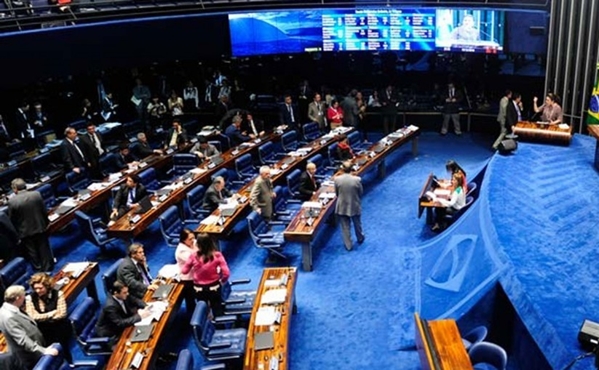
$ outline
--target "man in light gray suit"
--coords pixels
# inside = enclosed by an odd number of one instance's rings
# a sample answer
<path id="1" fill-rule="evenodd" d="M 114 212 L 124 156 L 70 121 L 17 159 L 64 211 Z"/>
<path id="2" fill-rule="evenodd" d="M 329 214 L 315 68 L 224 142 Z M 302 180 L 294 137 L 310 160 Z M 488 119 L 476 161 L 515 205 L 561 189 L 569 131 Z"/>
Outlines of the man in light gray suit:
<path id="1" fill-rule="evenodd" d="M 25 291 L 24 287 L 15 285 L 7 288 L 4 295 L 4 302 L 0 310 L 0 328 L 6 339 L 9 349 L 10 355 L 7 368 L 13 370 L 25 370 L 32 369 L 42 355 L 49 355 L 56 356 L 58 353 L 56 349 L 49 347 L 44 347 L 44 339 L 34 320 L 20 310 L 25 301 Z"/>
<path id="2" fill-rule="evenodd" d="M 309 120 L 318 124 L 321 131 L 325 131 L 327 127 L 326 120 L 326 115 L 327 111 L 325 103 L 321 100 L 321 96 L 318 92 L 314 96 L 313 100 L 308 106 L 308 116 Z"/>
<path id="3" fill-rule="evenodd" d="M 497 121 L 500 127 L 500 133 L 498 137 L 492 146 L 495 151 L 501 142 L 505 137 L 507 132 L 506 127 L 507 108 L 509 103 L 511 102 L 512 94 L 511 90 L 506 90 L 505 94 L 501 99 L 499 105 L 499 112 L 497 117 Z"/>
<path id="4" fill-rule="evenodd" d="M 353 247 L 351 238 L 350 227 L 350 223 L 353 222 L 358 244 L 362 244 L 366 238 L 362 231 L 361 216 L 361 197 L 363 193 L 363 189 L 360 177 L 351 174 L 352 166 L 350 161 L 346 161 L 342 165 L 343 174 L 336 177 L 334 181 L 337 200 L 335 211 L 340 223 L 344 243 L 347 250 L 351 251 Z"/>
<path id="5" fill-rule="evenodd" d="M 250 204 L 254 210 L 260 214 L 267 222 L 271 219 L 273 212 L 273 200 L 276 196 L 273 190 L 273 186 L 270 177 L 270 169 L 267 165 L 260 167 L 260 174 L 254 182 L 250 195 Z"/>

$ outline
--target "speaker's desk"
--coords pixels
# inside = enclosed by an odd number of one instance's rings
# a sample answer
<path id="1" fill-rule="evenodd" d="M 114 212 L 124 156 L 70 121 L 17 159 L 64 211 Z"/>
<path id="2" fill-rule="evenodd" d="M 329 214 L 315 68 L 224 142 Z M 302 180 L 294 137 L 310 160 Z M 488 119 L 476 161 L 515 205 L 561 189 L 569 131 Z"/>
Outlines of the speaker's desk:
<path id="1" fill-rule="evenodd" d="M 538 122 L 520 121 L 513 128 L 513 133 L 518 136 L 518 140 L 542 142 L 569 146 L 572 136 L 572 126 L 564 124 L 557 125 L 547 124 Z"/>
<path id="2" fill-rule="evenodd" d="M 449 199 L 450 191 L 449 187 L 443 188 L 445 187 L 436 186 L 438 187 L 433 186 L 435 176 L 431 173 L 428 177 L 420 193 L 418 200 L 418 218 L 422 217 L 422 213 L 426 210 L 426 224 L 433 224 L 433 216 L 432 209 L 438 207 L 443 207 L 443 205 L 439 202 L 432 200 L 426 193 L 430 191 L 434 193 L 438 198 Z M 450 183 L 450 180 L 436 180 L 442 183 Z"/>
<path id="3" fill-rule="evenodd" d="M 416 343 L 421 365 L 423 370 L 469 370 L 473 369 L 471 362 L 464 346 L 455 320 L 450 319 L 438 320 L 430 320 L 421 319 L 417 313 L 415 313 L 416 337 Z"/>

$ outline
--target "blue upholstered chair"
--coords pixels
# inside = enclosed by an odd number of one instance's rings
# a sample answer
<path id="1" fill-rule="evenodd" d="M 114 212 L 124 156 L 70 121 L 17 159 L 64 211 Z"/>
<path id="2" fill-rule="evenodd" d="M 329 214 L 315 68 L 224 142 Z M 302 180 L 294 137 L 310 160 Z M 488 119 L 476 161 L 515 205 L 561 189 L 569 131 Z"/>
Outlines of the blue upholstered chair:
<path id="1" fill-rule="evenodd" d="M 211 213 L 202 207 L 205 193 L 205 187 L 202 185 L 196 185 L 192 190 L 188 192 L 186 196 L 188 208 L 189 212 L 191 216 L 198 219 L 202 219 L 206 217 Z"/>
<path id="2" fill-rule="evenodd" d="M 315 177 L 318 179 L 324 179 L 328 177 L 329 173 L 328 174 L 329 169 L 326 165 L 324 157 L 320 154 L 317 154 L 310 158 L 310 162 L 314 163 L 316 166 L 316 172 Z"/>
<path id="3" fill-rule="evenodd" d="M 199 158 L 194 154 L 174 154 L 173 157 L 173 168 L 169 171 L 169 175 L 170 175 L 174 178 L 179 177 L 183 175 L 191 170 L 195 168 L 199 165 Z"/>
<path id="4" fill-rule="evenodd" d="M 180 217 L 178 207 L 174 205 L 168 208 L 159 218 L 161 234 L 162 234 L 165 241 L 168 245 L 172 247 L 176 247 L 179 241 L 180 233 L 183 228 L 190 224 L 195 224 L 196 227 L 199 222 L 199 220 L 192 219 L 188 220 L 182 220 Z M 194 226 L 190 228 L 195 229 Z"/>
<path id="5" fill-rule="evenodd" d="M 300 208 L 300 201 L 295 201 L 288 199 L 290 198 L 289 193 L 286 187 L 279 186 L 275 186 L 273 191 L 276 195 L 273 201 L 273 207 L 275 214 L 275 220 L 278 220 L 288 224 L 293 219 Z M 294 206 L 289 203 L 295 203 L 296 207 L 292 207 Z"/>
<path id="6" fill-rule="evenodd" d="M 445 215 L 445 221 L 449 224 L 453 222 L 459 218 L 463 213 L 467 211 L 467 210 L 473 202 L 474 198 L 471 196 L 467 196 L 465 206 L 463 207 L 458 211 L 452 214 L 449 214 L 449 213 Z"/>
<path id="7" fill-rule="evenodd" d="M 178 356 L 178 360 L 174 370 L 196 370 L 197 368 L 194 363 L 194 359 L 191 353 L 188 349 L 184 349 L 180 351 Z M 200 370 L 224 370 L 227 366 L 223 363 L 215 363 L 213 364 L 207 364 L 201 366 Z"/>
<path id="8" fill-rule="evenodd" d="M 271 142 L 266 142 L 258 147 L 258 152 L 259 162 L 263 165 L 267 165 L 274 164 L 278 162 L 277 155 L 275 151 L 274 144 Z"/>
<path id="9" fill-rule="evenodd" d="M 365 149 L 373 143 L 362 143 L 361 141 L 360 134 L 358 131 L 354 131 L 347 135 L 348 141 L 349 144 L 354 151 L 355 152 L 357 152 Z"/>
<path id="10" fill-rule="evenodd" d="M 462 341 L 467 352 L 474 345 L 478 343 L 483 341 L 486 337 L 488 332 L 487 328 L 484 326 L 478 326 L 470 331 L 462 337 Z"/>
<path id="11" fill-rule="evenodd" d="M 246 181 L 236 180 L 231 179 L 231 175 L 229 171 L 225 168 L 222 168 L 217 171 L 211 175 L 211 181 L 214 181 L 215 178 L 220 176 L 224 178 L 225 180 L 226 186 L 229 190 L 234 191 L 238 189 L 244 185 L 245 185 Z"/>
<path id="12" fill-rule="evenodd" d="M 247 153 L 235 159 L 235 170 L 237 174 L 238 179 L 246 181 L 256 176 L 258 173 L 252 162 L 252 158 L 251 154 Z"/>
<path id="13" fill-rule="evenodd" d="M 251 238 L 255 246 L 259 249 L 265 249 L 271 254 L 275 254 L 283 258 L 287 258 L 280 251 L 285 243 L 283 231 L 275 231 L 271 230 L 270 225 L 256 211 L 252 211 L 247 217 L 248 227 Z"/>
<path id="14" fill-rule="evenodd" d="M 16 257 L 5 265 L 0 271 L 0 277 L 5 287 L 9 287 L 11 285 L 19 285 L 26 286 L 27 281 L 30 275 L 29 272 L 29 266 L 25 259 L 21 257 Z"/>
<path id="15" fill-rule="evenodd" d="M 114 262 L 107 270 L 106 269 L 102 275 L 102 280 L 106 294 L 109 295 L 113 285 L 117 278 L 117 270 L 123 259 L 122 258 Z"/>
<path id="16" fill-rule="evenodd" d="M 293 198 L 297 198 L 301 196 L 299 192 L 299 187 L 300 183 L 299 182 L 301 174 L 301 173 L 300 169 L 296 169 L 289 173 L 286 177 L 287 187 L 290 194 Z"/>
<path id="17" fill-rule="evenodd" d="M 144 185 L 147 190 L 151 191 L 155 191 L 161 188 L 162 186 L 161 182 L 158 179 L 156 172 L 154 168 L 150 167 L 140 173 L 139 174 L 140 182 Z"/>
<path id="18" fill-rule="evenodd" d="M 237 290 L 232 288 L 235 286 L 244 284 L 248 284 L 252 281 L 249 279 L 239 279 L 235 280 L 229 280 L 225 283 L 223 283 L 221 288 L 222 298 L 224 305 L 224 315 L 250 315 L 252 311 L 256 294 L 256 290 Z"/>
<path id="19" fill-rule="evenodd" d="M 59 175 L 63 172 L 61 164 L 57 163 L 53 158 L 51 153 L 47 152 L 39 155 L 33 158 L 31 162 L 33 167 L 34 172 L 37 177 L 41 179 L 42 177 L 47 176 L 51 178 L 55 177 Z"/>
<path id="20" fill-rule="evenodd" d="M 87 171 L 81 170 L 79 174 L 73 171 L 68 172 L 65 177 L 66 183 L 69 190 L 71 194 L 76 194 L 79 190 L 83 190 L 87 188 L 92 182 Z"/>
<path id="21" fill-rule="evenodd" d="M 244 355 L 247 332 L 244 328 L 222 329 L 217 329 L 214 324 L 209 318 L 209 313 L 210 309 L 204 301 L 198 301 L 190 322 L 194 340 L 204 359 L 208 361 L 219 361 L 240 360 Z"/>
<path id="22" fill-rule="evenodd" d="M 33 370 L 66 370 L 75 368 L 78 369 L 86 369 L 90 370 L 95 369 L 100 369 L 99 362 L 95 360 L 76 361 L 70 364 L 64 359 L 62 346 L 58 343 L 54 343 L 50 346 L 54 348 L 58 351 L 58 356 L 47 355 L 43 355 L 38 361 Z"/>
<path id="23" fill-rule="evenodd" d="M 285 133 L 281 136 L 281 144 L 282 148 L 285 152 L 292 151 L 296 150 L 299 146 L 299 142 L 298 140 L 297 133 L 294 129 Z"/>
<path id="24" fill-rule="evenodd" d="M 506 351 L 501 347 L 495 344 L 488 342 L 479 342 L 471 347 L 468 353 L 470 358 L 470 360 L 475 369 L 487 369 L 506 370 L 508 358 Z M 491 368 L 485 365 L 491 365 Z"/>
<path id="25" fill-rule="evenodd" d="M 333 143 L 327 148 L 328 160 L 329 166 L 330 166 L 336 170 L 339 166 L 341 162 L 341 161 L 338 157 L 338 145 L 337 143 Z"/>
<path id="26" fill-rule="evenodd" d="M 87 356 L 102 355 L 112 355 L 112 350 L 113 338 L 105 337 L 98 337 L 95 332 L 95 326 L 99 317 L 100 311 L 99 303 L 92 298 L 86 297 L 73 311 L 69 316 L 69 320 L 75 334 L 76 339 L 82 350 Z"/>
<path id="27" fill-rule="evenodd" d="M 216 138 L 220 141 L 222 150 L 219 151 L 222 153 L 230 149 L 231 147 L 231 145 L 230 138 L 222 133 L 219 133 Z"/>
<path id="28" fill-rule="evenodd" d="M 47 208 L 49 209 L 54 207 L 59 203 L 59 199 L 56 198 L 51 184 L 43 184 L 43 185 L 36 189 L 41 195 Z"/>
<path id="29" fill-rule="evenodd" d="M 303 125 L 303 129 L 302 127 L 304 139 L 306 142 L 310 142 L 316 139 L 321 135 L 318 123 L 312 122 Z"/>
<path id="30" fill-rule="evenodd" d="M 76 211 L 75 216 L 80 229 L 82 233 L 87 240 L 91 242 L 98 247 L 99 247 L 102 253 L 107 253 L 106 246 L 116 240 L 115 238 L 108 238 L 106 231 L 106 227 L 100 219 L 93 219 L 82 211 Z"/>
<path id="31" fill-rule="evenodd" d="M 468 191 L 466 195 L 474 197 L 477 190 L 477 183 L 475 182 L 472 182 L 468 183 Z"/>

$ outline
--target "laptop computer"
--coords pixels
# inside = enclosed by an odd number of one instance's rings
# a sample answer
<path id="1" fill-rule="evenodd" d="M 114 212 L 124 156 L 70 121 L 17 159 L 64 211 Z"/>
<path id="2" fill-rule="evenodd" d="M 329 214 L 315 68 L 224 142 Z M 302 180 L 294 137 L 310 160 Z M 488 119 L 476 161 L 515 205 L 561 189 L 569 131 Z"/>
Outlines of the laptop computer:
<path id="1" fill-rule="evenodd" d="M 145 196 L 145 197 L 141 199 L 139 203 L 139 208 L 134 212 L 137 214 L 143 214 L 150 210 L 153 207 L 151 202 L 149 196 Z"/>
<path id="2" fill-rule="evenodd" d="M 144 325 L 140 326 L 135 326 L 130 338 L 130 342 L 135 343 L 133 342 L 138 342 L 147 341 L 149 338 L 151 334 L 153 329 L 153 325 Z"/>
<path id="3" fill-rule="evenodd" d="M 274 340 L 273 333 L 269 331 L 265 332 L 256 333 L 254 337 L 254 350 L 258 351 L 263 350 L 265 350 L 274 348 Z"/>
<path id="4" fill-rule="evenodd" d="M 62 215 L 66 213 L 75 207 L 68 205 L 62 205 L 58 207 L 54 212 L 59 215 Z"/>
<path id="5" fill-rule="evenodd" d="M 383 151 L 385 149 L 385 145 L 379 144 L 377 144 L 373 149 L 373 150 L 375 153 L 379 153 Z"/>
<path id="6" fill-rule="evenodd" d="M 237 208 L 238 207 L 229 207 L 221 209 L 221 216 L 225 217 L 229 217 L 233 215 L 235 212 Z"/>
<path id="7" fill-rule="evenodd" d="M 219 154 L 209 157 L 211 162 L 215 165 L 217 165 L 221 164 L 224 160 L 220 154 Z"/>
<path id="8" fill-rule="evenodd" d="M 171 292 L 174 287 L 174 284 L 164 284 L 162 285 L 161 285 L 153 292 L 152 297 L 154 299 L 161 299 L 166 296 L 170 295 Z"/>
<path id="9" fill-rule="evenodd" d="M 356 164 L 359 166 L 361 166 L 367 162 L 368 160 L 368 158 L 358 158 L 355 163 Z"/>

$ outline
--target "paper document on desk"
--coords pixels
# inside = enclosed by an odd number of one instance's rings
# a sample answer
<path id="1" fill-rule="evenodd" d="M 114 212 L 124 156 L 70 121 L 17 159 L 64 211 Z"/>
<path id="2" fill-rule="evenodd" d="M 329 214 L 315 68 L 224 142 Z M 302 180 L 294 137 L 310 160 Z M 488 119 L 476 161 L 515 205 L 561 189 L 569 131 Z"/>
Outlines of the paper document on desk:
<path id="1" fill-rule="evenodd" d="M 264 326 L 273 325 L 277 318 L 277 312 L 274 306 L 265 306 L 258 309 L 254 324 L 258 326 Z"/>
<path id="2" fill-rule="evenodd" d="M 180 272 L 179 267 L 177 264 L 166 264 L 168 265 L 164 265 L 160 270 L 159 269 L 158 276 L 168 279 L 172 278 L 176 278 Z"/>
<path id="3" fill-rule="evenodd" d="M 334 199 L 336 195 L 334 192 L 323 192 L 319 194 L 319 199 Z"/>
<path id="4" fill-rule="evenodd" d="M 424 194 L 428 197 L 433 201 L 436 201 L 437 197 L 436 194 L 431 191 L 428 191 Z"/>
<path id="5" fill-rule="evenodd" d="M 275 289 L 266 291 L 262 296 L 261 303 L 262 304 L 277 304 L 285 302 L 286 299 L 287 289 L 283 288 L 281 289 Z"/>
<path id="6" fill-rule="evenodd" d="M 200 224 L 207 225 L 213 225 L 217 223 L 219 219 L 219 217 L 215 215 L 210 215 L 200 222 Z"/>
<path id="7" fill-rule="evenodd" d="M 189 172 L 193 174 L 201 174 L 207 172 L 207 169 L 201 168 L 195 168 L 189 171 Z"/>
<path id="8" fill-rule="evenodd" d="M 70 272 L 73 277 L 77 277 L 81 275 L 85 269 L 89 266 L 89 262 L 77 262 L 73 263 L 69 263 L 62 269 L 64 273 L 68 273 Z"/>
<path id="9" fill-rule="evenodd" d="M 435 195 L 440 196 L 449 196 L 451 193 L 452 192 L 448 189 L 435 189 L 434 192 Z"/>
<path id="10" fill-rule="evenodd" d="M 321 187 L 325 187 L 334 186 L 334 181 L 330 180 L 326 180 L 322 182 Z"/>
<path id="11" fill-rule="evenodd" d="M 123 176 L 121 172 L 116 172 L 118 173 L 113 173 L 109 175 L 109 179 L 108 180 L 109 182 L 113 182 L 119 179 Z"/>
<path id="12" fill-rule="evenodd" d="M 568 129 L 570 128 L 568 124 L 567 124 L 562 123 L 557 126 L 561 129 Z"/>
<path id="13" fill-rule="evenodd" d="M 148 303 L 147 307 L 151 310 L 151 315 L 143 319 L 139 322 L 135 323 L 135 326 L 141 326 L 150 325 L 153 320 L 159 321 L 162 315 L 166 310 L 168 303 L 163 301 L 156 301 Z"/>
<path id="14" fill-rule="evenodd" d="M 71 197 L 69 198 L 68 198 L 61 203 L 61 206 L 70 207 L 74 207 L 78 205 L 78 201 Z"/>
<path id="15" fill-rule="evenodd" d="M 280 169 L 276 168 L 272 168 L 271 171 L 271 176 L 275 176 L 281 173 L 283 171 Z"/>
<path id="16" fill-rule="evenodd" d="M 106 186 L 106 184 L 105 183 L 101 183 L 95 182 L 97 183 L 92 183 L 86 188 L 91 191 L 96 191 L 104 189 Z"/>

